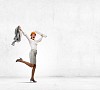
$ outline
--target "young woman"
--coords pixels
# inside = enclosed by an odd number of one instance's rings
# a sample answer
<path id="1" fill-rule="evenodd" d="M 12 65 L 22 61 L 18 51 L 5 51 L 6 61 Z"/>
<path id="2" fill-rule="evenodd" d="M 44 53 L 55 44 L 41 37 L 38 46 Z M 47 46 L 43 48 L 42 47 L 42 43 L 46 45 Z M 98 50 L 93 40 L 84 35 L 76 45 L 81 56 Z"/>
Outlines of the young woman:
<path id="1" fill-rule="evenodd" d="M 36 82 L 34 78 L 34 75 L 36 67 L 36 62 L 37 48 L 37 44 L 42 40 L 43 36 L 42 34 L 41 37 L 41 38 L 37 40 L 35 40 L 36 34 L 35 32 L 32 32 L 30 36 L 32 37 L 30 38 L 26 35 L 28 34 L 25 34 L 22 30 L 20 26 L 20 30 L 23 34 L 28 40 L 31 48 L 29 55 L 30 59 L 30 63 L 25 61 L 21 58 L 16 60 L 16 62 L 20 62 L 25 64 L 32 68 L 32 73 L 30 81 Z"/>

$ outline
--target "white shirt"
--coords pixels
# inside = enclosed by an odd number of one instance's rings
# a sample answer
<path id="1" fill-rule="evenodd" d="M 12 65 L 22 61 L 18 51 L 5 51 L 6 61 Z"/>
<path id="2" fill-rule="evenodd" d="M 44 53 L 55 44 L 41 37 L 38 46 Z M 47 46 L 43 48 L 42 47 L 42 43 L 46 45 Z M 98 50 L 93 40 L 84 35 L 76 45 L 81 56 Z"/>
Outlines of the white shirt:
<path id="1" fill-rule="evenodd" d="M 33 40 L 29 38 L 27 34 L 25 34 L 22 30 L 23 35 L 28 39 L 31 49 L 37 50 L 37 44 L 41 41 L 43 37 L 41 36 L 42 37 L 37 40 Z"/>

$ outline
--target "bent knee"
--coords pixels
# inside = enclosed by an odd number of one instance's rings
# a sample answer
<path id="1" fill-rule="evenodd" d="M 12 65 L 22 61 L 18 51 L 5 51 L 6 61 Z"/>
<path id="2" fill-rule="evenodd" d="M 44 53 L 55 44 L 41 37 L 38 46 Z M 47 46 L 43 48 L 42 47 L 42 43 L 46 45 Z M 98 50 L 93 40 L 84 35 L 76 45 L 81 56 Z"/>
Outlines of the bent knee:
<path id="1" fill-rule="evenodd" d="M 36 64 L 32 64 L 32 68 L 36 68 Z"/>

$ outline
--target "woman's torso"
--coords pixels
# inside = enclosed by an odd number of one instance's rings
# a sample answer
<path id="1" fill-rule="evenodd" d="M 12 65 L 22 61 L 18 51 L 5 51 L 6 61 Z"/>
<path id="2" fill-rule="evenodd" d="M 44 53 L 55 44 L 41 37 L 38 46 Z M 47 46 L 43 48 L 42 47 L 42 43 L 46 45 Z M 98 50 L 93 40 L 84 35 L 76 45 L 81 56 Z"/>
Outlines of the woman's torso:
<path id="1" fill-rule="evenodd" d="M 30 39 L 30 45 L 31 49 L 37 50 L 37 42 L 34 40 Z"/>

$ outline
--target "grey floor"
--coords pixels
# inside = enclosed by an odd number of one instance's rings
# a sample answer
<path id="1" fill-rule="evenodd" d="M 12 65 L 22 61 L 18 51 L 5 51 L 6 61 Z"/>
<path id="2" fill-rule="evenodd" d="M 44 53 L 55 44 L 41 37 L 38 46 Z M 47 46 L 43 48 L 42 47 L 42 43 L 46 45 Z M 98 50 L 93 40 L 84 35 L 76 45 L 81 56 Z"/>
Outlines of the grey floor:
<path id="1" fill-rule="evenodd" d="M 14 77 L 10 78 L 6 77 L 1 77 L 0 80 L 0 90 L 100 90 L 100 78 L 98 77 L 75 77 L 71 78 L 65 77 L 38 77 L 35 79 L 39 82 L 35 83 L 31 83 L 29 80 L 29 78 L 17 78 L 19 77 L 15 78 Z"/>

